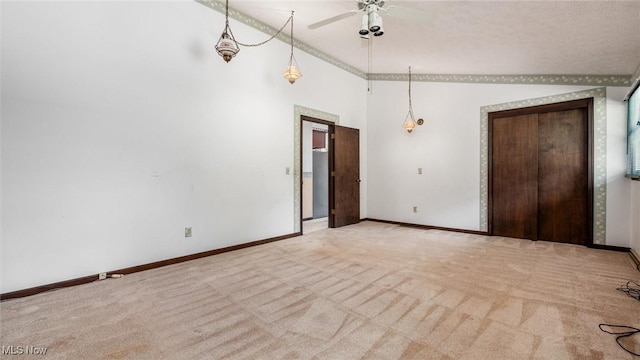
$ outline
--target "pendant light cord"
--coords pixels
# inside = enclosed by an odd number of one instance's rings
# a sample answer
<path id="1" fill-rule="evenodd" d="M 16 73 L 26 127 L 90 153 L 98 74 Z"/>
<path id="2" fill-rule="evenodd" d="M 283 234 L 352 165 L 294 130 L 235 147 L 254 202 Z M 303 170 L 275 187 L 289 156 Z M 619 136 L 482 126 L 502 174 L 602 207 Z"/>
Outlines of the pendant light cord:
<path id="1" fill-rule="evenodd" d="M 368 91 L 372 93 L 372 79 L 371 81 L 372 67 L 373 45 L 372 38 L 368 38 L 367 40 L 368 44 L 368 71 L 367 75 Z"/>
<path id="2" fill-rule="evenodd" d="M 409 88 L 408 92 L 409 96 L 409 111 L 411 115 L 412 119 L 413 119 L 412 103 L 411 94 L 411 68 L 409 65 Z"/>
<path id="3" fill-rule="evenodd" d="M 255 44 L 245 44 L 240 42 L 236 40 L 229 25 L 229 9 L 228 0 L 226 0 L 225 23 L 226 24 L 225 29 L 230 34 L 233 41 L 238 45 L 246 47 L 255 47 L 263 45 L 272 40 L 280 34 L 289 23 L 291 23 L 291 34 L 293 34 L 293 10 L 292 14 L 280 29 L 273 35 L 268 39 L 262 42 Z M 293 45 L 293 38 L 291 38 L 291 41 Z"/>
<path id="4" fill-rule="evenodd" d="M 225 11 L 225 29 L 229 29 L 229 9 L 228 0 L 226 0 Z"/>
<path id="5" fill-rule="evenodd" d="M 293 53 L 294 47 L 293 28 L 293 21 L 294 11 L 291 11 L 290 24 L 291 22 L 290 35 L 291 52 L 290 59 L 290 67 L 293 63 L 293 57 L 294 57 Z"/>

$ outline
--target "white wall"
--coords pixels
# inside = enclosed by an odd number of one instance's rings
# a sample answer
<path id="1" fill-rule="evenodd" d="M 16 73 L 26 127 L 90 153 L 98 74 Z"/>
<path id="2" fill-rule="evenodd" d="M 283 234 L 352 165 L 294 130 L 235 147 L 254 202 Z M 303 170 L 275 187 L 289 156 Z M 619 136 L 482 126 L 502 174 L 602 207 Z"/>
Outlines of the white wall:
<path id="1" fill-rule="evenodd" d="M 480 107 L 579 91 L 594 88 L 586 86 L 476 84 L 412 82 L 412 97 L 415 116 L 425 118 L 425 123 L 410 134 L 400 128 L 408 110 L 407 82 L 381 82 L 374 83 L 374 90 L 368 101 L 369 124 L 368 129 L 369 184 L 368 189 L 368 217 L 373 218 L 428 225 L 473 230 L 480 230 Z M 626 130 L 623 98 L 626 88 L 607 88 L 608 171 L 607 238 L 607 245 L 629 246 L 629 183 L 623 181 L 625 152 L 621 136 Z M 423 174 L 418 176 L 418 168 L 423 168 Z M 418 213 L 413 213 L 413 205 L 418 207 Z"/>
<path id="2" fill-rule="evenodd" d="M 2 2 L 2 108 L 1 119 L 2 173 L 2 275 L 0 292 L 7 292 L 294 232 L 293 175 L 285 175 L 285 167 L 293 167 L 293 112 L 295 104 L 339 115 L 341 124 L 361 129 L 361 147 L 366 150 L 366 81 L 300 51 L 295 54 L 304 76 L 292 86 L 282 76 L 288 61 L 289 45 L 276 40 L 257 48 L 244 48 L 228 65 L 215 53 L 214 46 L 224 25 L 223 15 L 195 2 Z M 233 33 L 243 42 L 259 42 L 268 36 L 232 20 Z M 193 237 L 184 239 L 184 227 L 193 227 Z M 366 177 L 362 205 L 366 212 Z M 366 175 L 366 153 L 361 171 Z"/>
<path id="3" fill-rule="evenodd" d="M 313 122 L 303 121 L 302 126 L 302 154 L 303 158 L 302 163 L 302 172 L 313 172 L 313 153 L 312 144 Z"/>
<path id="4" fill-rule="evenodd" d="M 606 224 L 607 234 L 607 245 L 630 247 L 631 234 L 629 228 L 634 218 L 630 217 L 631 205 L 631 191 L 629 179 L 625 178 L 627 167 L 627 105 L 622 101 L 629 88 L 621 87 L 609 87 L 607 91 L 607 208 L 607 220 Z"/>
<path id="5" fill-rule="evenodd" d="M 631 220 L 631 242 L 630 247 L 634 250 L 636 255 L 640 255 L 640 181 L 631 181 L 631 210 L 630 214 Z"/>

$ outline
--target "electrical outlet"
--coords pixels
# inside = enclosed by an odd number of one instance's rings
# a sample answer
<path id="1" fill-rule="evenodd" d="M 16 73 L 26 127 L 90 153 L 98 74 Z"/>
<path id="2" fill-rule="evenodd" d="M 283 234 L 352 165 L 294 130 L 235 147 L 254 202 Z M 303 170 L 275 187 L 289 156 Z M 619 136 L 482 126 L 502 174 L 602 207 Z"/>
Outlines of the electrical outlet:
<path id="1" fill-rule="evenodd" d="M 192 228 L 190 227 L 185 227 L 185 237 L 191 237 L 192 235 Z"/>
<path id="2" fill-rule="evenodd" d="M 422 168 L 418 168 L 418 174 L 422 175 L 421 174 L 423 173 L 423 169 Z"/>
<path id="3" fill-rule="evenodd" d="M 413 212 L 416 213 L 417 213 L 417 206 L 414 206 L 413 208 Z"/>
<path id="4" fill-rule="evenodd" d="M 99 277 L 98 280 L 103 280 L 107 278 L 107 273 L 103 272 L 104 273 L 99 273 Z"/>

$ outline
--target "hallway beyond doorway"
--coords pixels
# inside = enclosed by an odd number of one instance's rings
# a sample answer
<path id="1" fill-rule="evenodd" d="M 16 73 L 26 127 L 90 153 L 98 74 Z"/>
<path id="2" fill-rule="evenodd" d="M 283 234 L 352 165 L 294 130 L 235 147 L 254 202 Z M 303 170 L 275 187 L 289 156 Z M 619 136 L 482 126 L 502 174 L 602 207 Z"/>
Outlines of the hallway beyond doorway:
<path id="1" fill-rule="evenodd" d="M 328 217 L 322 217 L 324 218 L 312 219 L 303 221 L 303 235 L 328 228 Z"/>

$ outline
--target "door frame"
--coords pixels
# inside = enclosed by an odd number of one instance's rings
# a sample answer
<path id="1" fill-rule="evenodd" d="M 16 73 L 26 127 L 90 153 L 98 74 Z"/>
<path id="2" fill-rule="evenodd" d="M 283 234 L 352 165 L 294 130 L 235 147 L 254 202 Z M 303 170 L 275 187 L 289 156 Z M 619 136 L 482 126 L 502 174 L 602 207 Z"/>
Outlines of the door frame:
<path id="1" fill-rule="evenodd" d="M 493 237 L 493 155 L 492 151 L 493 147 L 493 120 L 497 118 L 508 117 L 538 113 L 553 112 L 576 109 L 586 109 L 587 113 L 587 141 L 586 145 L 587 163 L 587 195 L 586 230 L 587 238 L 583 246 L 592 247 L 594 243 L 594 212 L 594 102 L 594 97 L 580 99 L 555 103 L 498 111 L 488 113 L 488 159 L 488 167 L 487 172 L 488 176 L 487 191 L 488 189 L 487 204 L 487 234 Z"/>
<path id="2" fill-rule="evenodd" d="M 329 211 L 328 216 L 329 228 L 333 228 L 335 227 L 333 215 L 331 217 L 331 208 L 335 201 L 334 196 L 335 185 L 331 176 L 331 172 L 333 171 L 334 150 L 333 143 L 330 139 L 327 144 L 328 150 L 328 162 L 329 166 L 328 173 L 328 191 L 329 199 L 328 197 Z M 334 133 L 336 124 L 332 121 L 324 120 L 305 115 L 300 115 L 299 123 L 300 135 L 299 133 L 300 138 L 299 169 L 303 169 L 303 153 L 304 149 L 303 122 L 306 121 L 313 123 L 322 124 L 328 126 L 328 133 L 330 138 Z M 303 185 L 302 187 L 303 178 L 302 173 L 299 180 L 299 195 L 300 199 L 299 214 L 299 225 L 300 231 L 303 235 L 303 219 L 302 215 L 303 211 Z"/>

